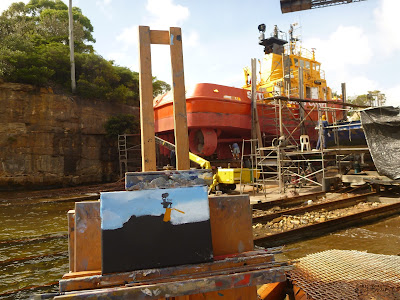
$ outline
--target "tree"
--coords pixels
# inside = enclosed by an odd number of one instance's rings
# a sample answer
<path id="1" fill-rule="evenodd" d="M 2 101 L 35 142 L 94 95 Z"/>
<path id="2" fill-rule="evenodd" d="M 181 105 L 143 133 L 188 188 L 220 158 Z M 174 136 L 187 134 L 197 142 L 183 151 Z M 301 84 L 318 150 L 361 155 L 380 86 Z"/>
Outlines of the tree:
<path id="1" fill-rule="evenodd" d="M 0 15 L 0 38 L 2 42 L 0 48 L 0 76 L 9 81 L 44 85 L 50 80 L 60 83 L 68 81 L 69 56 L 68 43 L 68 7 L 60 0 L 31 0 L 27 5 L 22 2 L 14 3 Z M 86 43 L 95 41 L 92 35 L 93 29 L 89 19 L 83 15 L 80 9 L 74 7 L 73 11 L 76 52 L 93 52 L 93 47 Z"/>
<path id="2" fill-rule="evenodd" d="M 348 98 L 348 102 L 352 104 L 367 106 L 381 106 L 385 104 L 386 100 L 386 96 L 378 90 L 373 90 L 375 91 L 370 91 L 366 94 L 359 95 L 354 97 L 350 97 Z"/>
<path id="3" fill-rule="evenodd" d="M 106 131 L 106 135 L 109 137 L 118 137 L 118 135 L 123 134 L 130 134 L 139 133 L 139 123 L 134 116 L 126 114 L 122 114 L 114 116 L 111 117 L 105 122 L 104 127 Z"/>
<path id="4" fill-rule="evenodd" d="M 0 46 L 0 77 L 7 81 L 33 84 L 39 86 L 50 86 L 70 90 L 70 73 L 68 25 L 68 6 L 60 0 L 31 0 L 27 5 L 22 2 L 14 3 L 0 15 L 0 38 L 2 42 Z M 139 105 L 139 74 L 121 66 L 116 66 L 113 61 L 109 61 L 95 53 L 91 43 L 95 43 L 92 33 L 94 29 L 90 21 L 79 8 L 73 7 L 75 57 L 76 68 L 77 90 L 79 96 L 123 103 L 133 105 Z M 171 88 L 168 84 L 153 77 L 153 84 L 154 96 L 165 92 Z"/>
<path id="5" fill-rule="evenodd" d="M 157 78 L 155 77 L 153 77 L 153 97 L 155 97 L 161 94 L 163 94 L 168 91 L 171 90 L 171 86 L 165 82 L 163 81 L 157 80 Z"/>
<path id="6" fill-rule="evenodd" d="M 68 35 L 68 6 L 60 0 L 32 0 L 26 5 L 22 2 L 14 3 L 0 15 L 0 39 L 9 38 L 17 38 L 32 41 L 35 45 L 55 42 L 59 42 L 68 45 L 69 40 Z M 93 52 L 92 46 L 85 43 L 96 42 L 92 35 L 93 27 L 88 17 L 84 16 L 79 8 L 73 7 L 74 31 L 74 41 L 77 45 L 77 51 L 82 52 Z"/>

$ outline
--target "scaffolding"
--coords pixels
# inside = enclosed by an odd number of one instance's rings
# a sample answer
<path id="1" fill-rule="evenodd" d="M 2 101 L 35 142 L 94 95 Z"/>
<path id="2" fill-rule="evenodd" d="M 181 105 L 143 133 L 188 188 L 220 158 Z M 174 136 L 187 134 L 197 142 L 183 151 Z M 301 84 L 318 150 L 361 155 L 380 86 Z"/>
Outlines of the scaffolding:
<path id="1" fill-rule="evenodd" d="M 269 104 L 261 103 L 261 116 L 264 120 L 261 124 L 261 130 L 264 137 L 269 137 L 268 141 L 264 140 L 264 145 L 271 143 L 269 147 L 259 147 L 255 140 L 244 140 L 242 147 L 242 166 L 246 167 L 246 159 L 248 160 L 247 164 L 256 169 L 260 178 L 252 183 L 253 189 L 262 187 L 265 191 L 265 185 L 274 181 L 278 183 L 280 192 L 284 193 L 290 188 L 301 188 L 306 185 L 315 185 L 324 188 L 324 184 L 329 181 L 331 177 L 327 176 L 327 172 L 334 168 L 341 177 L 342 165 L 352 163 L 349 159 L 359 155 L 363 163 L 364 154 L 369 152 L 368 146 L 355 148 L 345 147 L 340 144 L 339 131 L 351 128 L 349 124 L 341 125 L 338 119 L 343 118 L 352 108 L 360 106 L 343 103 L 324 101 L 282 97 L 268 98 Z M 303 151 L 299 150 L 299 143 L 297 138 L 304 133 L 306 125 L 309 129 L 313 126 L 318 132 L 318 136 L 321 146 L 317 149 Z M 334 144 L 333 148 L 327 148 L 324 141 L 325 137 L 324 130 L 333 135 Z M 315 121 L 311 117 L 312 112 L 320 120 L 324 114 L 331 123 L 324 127 L 321 121 Z M 302 105 L 305 101 L 313 103 L 306 111 Z M 245 143 L 250 143 L 250 154 L 245 154 Z M 341 104 L 342 107 L 333 107 L 326 104 Z M 352 131 L 348 130 L 350 136 Z M 274 136 L 272 142 L 269 140 Z M 303 113 L 299 112 L 303 109 Z M 241 191 L 243 190 L 241 183 Z"/>

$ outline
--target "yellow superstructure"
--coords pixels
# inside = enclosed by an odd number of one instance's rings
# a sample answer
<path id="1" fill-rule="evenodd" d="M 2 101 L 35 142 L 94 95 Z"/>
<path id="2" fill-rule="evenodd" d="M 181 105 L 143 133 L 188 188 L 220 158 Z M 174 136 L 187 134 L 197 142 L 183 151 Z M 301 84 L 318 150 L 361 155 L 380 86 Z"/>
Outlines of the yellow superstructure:
<path id="1" fill-rule="evenodd" d="M 300 46 L 298 39 L 293 37 L 293 24 L 289 33 L 290 37 L 289 41 L 278 38 L 279 29 L 275 27 L 274 34 L 269 38 L 265 39 L 264 36 L 265 25 L 260 29 L 261 24 L 259 27 L 261 33 L 260 40 L 260 44 L 265 46 L 263 59 L 260 62 L 260 72 L 257 83 L 257 91 L 264 93 L 264 98 L 276 96 L 282 96 L 306 99 L 332 100 L 332 94 L 331 89 L 327 86 L 324 73 L 321 69 L 321 64 L 315 60 L 315 48 L 311 51 L 305 49 Z M 247 67 L 244 69 L 246 82 L 243 88 L 247 89 L 251 89 L 251 81 L 250 83 L 251 73 Z"/>

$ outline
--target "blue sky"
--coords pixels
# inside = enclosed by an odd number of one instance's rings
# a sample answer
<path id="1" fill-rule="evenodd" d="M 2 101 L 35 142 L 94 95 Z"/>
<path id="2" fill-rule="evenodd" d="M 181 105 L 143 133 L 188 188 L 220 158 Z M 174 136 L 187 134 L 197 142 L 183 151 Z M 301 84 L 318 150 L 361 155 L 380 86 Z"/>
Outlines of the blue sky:
<path id="1" fill-rule="evenodd" d="M 94 36 L 97 41 L 94 46 L 97 52 L 105 58 L 113 60 L 118 64 L 138 71 L 137 30 L 138 25 L 147 25 L 152 29 L 167 30 L 172 26 L 182 27 L 184 52 L 185 81 L 188 86 L 200 82 L 208 82 L 239 87 L 243 85 L 243 67 L 250 65 L 250 58 L 262 58 L 262 47 L 258 45 L 258 35 L 257 25 L 265 22 L 268 35 L 276 24 L 282 31 L 287 31 L 291 23 L 299 22 L 300 28 L 294 33 L 302 37 L 303 47 L 316 48 L 316 59 L 320 61 L 325 72 L 328 84 L 332 89 L 340 92 L 340 82 L 346 82 L 349 96 L 365 93 L 369 90 L 378 89 L 385 93 L 388 99 L 387 104 L 400 106 L 400 77 L 397 73 L 400 68 L 400 34 L 397 22 L 400 0 L 369 0 L 356 3 L 285 14 L 281 14 L 279 0 L 252 1 L 220 0 L 213 1 L 175 0 L 73 0 L 73 5 L 80 7 L 85 15 L 89 17 L 94 27 Z M 167 82 L 171 82 L 170 60 L 168 46 L 152 45 L 153 75 Z M 1 11 L 14 1 L 2 0 L 0 4 Z"/>
<path id="2" fill-rule="evenodd" d="M 129 220 L 132 215 L 139 217 L 148 215 L 155 216 L 159 216 L 164 214 L 166 210 L 162 205 L 162 193 L 169 193 L 167 200 L 172 202 L 172 207 L 185 213 L 179 212 L 175 210 L 171 210 L 171 224 L 176 225 L 188 223 L 199 222 L 209 220 L 210 216 L 209 211 L 207 186 L 196 186 L 194 187 L 188 187 L 164 189 L 154 189 L 135 191 L 125 191 L 101 193 L 100 199 L 101 203 L 100 212 L 101 210 L 101 226 L 103 230 L 121 228 L 125 222 Z"/>

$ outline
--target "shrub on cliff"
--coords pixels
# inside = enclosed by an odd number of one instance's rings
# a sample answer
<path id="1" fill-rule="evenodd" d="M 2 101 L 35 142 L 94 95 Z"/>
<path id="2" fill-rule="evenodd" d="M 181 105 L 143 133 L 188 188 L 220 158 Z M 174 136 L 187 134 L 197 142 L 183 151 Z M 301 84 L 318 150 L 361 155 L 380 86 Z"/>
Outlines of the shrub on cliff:
<path id="1" fill-rule="evenodd" d="M 108 119 L 104 125 L 104 127 L 106 131 L 106 135 L 111 138 L 116 137 L 121 134 L 134 134 L 139 133 L 139 123 L 133 115 L 124 114 L 120 114 L 120 115 L 113 116 Z"/>
<path id="2" fill-rule="evenodd" d="M 52 86 L 63 87 L 66 91 L 70 89 L 70 74 L 68 24 L 68 7 L 60 0 L 31 0 L 27 5 L 22 2 L 14 3 L 0 15 L 0 78 L 8 81 L 32 84 L 39 86 Z M 92 45 L 95 41 L 92 34 L 93 28 L 90 21 L 79 8 L 73 6 L 75 56 L 76 66 L 77 94 L 83 97 L 99 99 L 135 105 L 139 105 L 139 82 L 138 73 L 117 65 L 95 53 Z M 154 95 L 162 93 L 170 89 L 168 84 L 153 77 Z"/>

